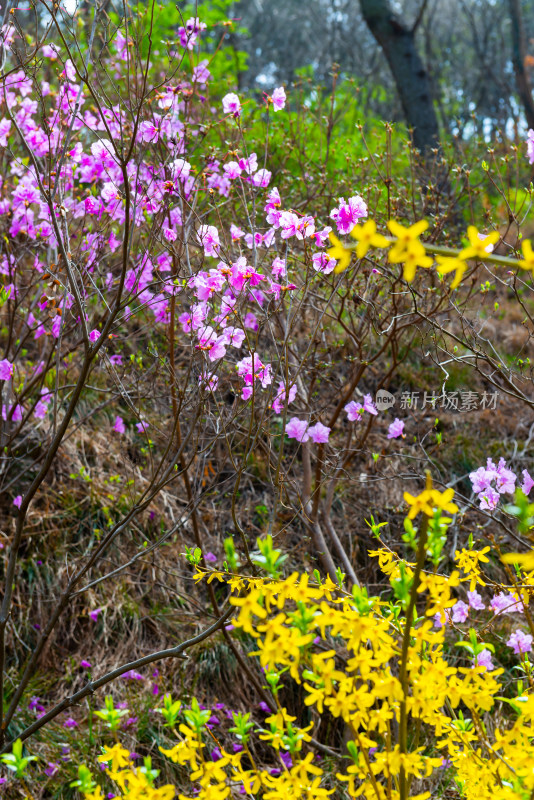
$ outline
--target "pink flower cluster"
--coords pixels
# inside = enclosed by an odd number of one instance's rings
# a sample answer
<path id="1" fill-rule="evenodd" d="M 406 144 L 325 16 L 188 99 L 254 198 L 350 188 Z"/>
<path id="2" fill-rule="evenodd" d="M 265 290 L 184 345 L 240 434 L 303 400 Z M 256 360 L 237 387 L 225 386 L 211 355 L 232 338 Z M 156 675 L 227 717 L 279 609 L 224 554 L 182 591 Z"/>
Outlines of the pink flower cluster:
<path id="1" fill-rule="evenodd" d="M 363 417 L 364 413 L 366 412 L 372 415 L 377 415 L 378 412 L 370 394 L 366 394 L 363 399 L 363 405 L 355 401 L 351 401 L 343 407 L 347 414 L 349 421 L 360 421 Z"/>
<path id="2" fill-rule="evenodd" d="M 367 206 L 364 200 L 358 195 L 350 197 L 347 202 L 343 198 L 339 198 L 339 206 L 331 211 L 330 216 L 336 223 L 339 233 L 348 235 L 359 220 L 367 216 Z"/>
<path id="3" fill-rule="evenodd" d="M 206 24 L 202 22 L 196 17 L 188 20 L 185 25 L 179 28 L 178 34 L 180 45 L 188 50 L 193 50 L 197 42 L 198 37 L 202 31 L 206 29 Z"/>
<path id="4" fill-rule="evenodd" d="M 469 591 L 467 595 L 468 603 L 459 600 L 443 614 L 439 612 L 434 616 L 434 625 L 440 629 L 446 623 L 461 624 L 466 623 L 471 610 L 483 611 L 486 607 L 478 591 Z M 524 613 L 524 608 L 519 598 L 512 593 L 502 592 L 493 597 L 488 606 L 488 610 L 495 615 L 517 613 Z M 525 633 L 517 628 L 510 636 L 506 643 L 513 650 L 516 655 L 522 655 L 532 651 L 533 636 Z M 482 667 L 492 671 L 495 667 L 492 660 L 492 652 L 485 647 L 472 661 L 472 666 Z"/>
<path id="5" fill-rule="evenodd" d="M 507 642 L 507 645 L 513 649 L 516 655 L 520 655 L 529 652 L 531 652 L 533 639 L 532 635 L 526 634 L 518 628 L 517 630 L 513 632 Z"/>
<path id="6" fill-rule="evenodd" d="M 309 426 L 309 423 L 304 420 L 300 420 L 295 416 L 288 421 L 285 431 L 289 439 L 295 439 L 300 442 L 305 442 L 310 439 L 315 443 L 327 443 L 331 429 L 318 421 L 314 426 Z"/>
<path id="7" fill-rule="evenodd" d="M 527 138 L 527 153 L 530 165 L 534 163 L 534 130 L 529 128 Z"/>
<path id="8" fill-rule="evenodd" d="M 480 467 L 469 475 L 474 493 L 477 494 L 481 510 L 492 510 L 496 508 L 499 502 L 501 494 L 511 494 L 515 492 L 517 477 L 513 471 L 507 468 L 505 459 L 501 458 L 496 466 L 492 459 L 488 457 L 486 467 Z M 527 496 L 534 485 L 534 482 L 526 469 L 522 471 L 523 479 L 522 490 Z"/>
<path id="9" fill-rule="evenodd" d="M 40 104 L 33 99 L 36 84 L 21 68 L 8 73 L 1 102 L 7 102 L 34 160 L 14 160 L 10 172 L 0 179 L 0 212 L 12 238 L 23 237 L 32 255 L 36 295 L 21 302 L 16 277 L 20 272 L 16 246 L 0 257 L 4 286 L 24 312 L 28 338 L 61 341 L 68 350 L 66 326 L 79 332 L 82 322 L 78 305 L 68 288 L 62 287 L 61 306 L 56 315 L 39 277 L 49 271 L 49 253 L 60 248 L 58 238 L 66 227 L 73 232 L 70 242 L 83 296 L 105 298 L 106 308 L 112 308 L 121 290 L 121 312 L 111 335 L 102 338 L 103 318 L 88 302 L 84 323 L 93 351 L 110 349 L 110 340 L 124 334 L 123 322 L 133 318 L 168 326 L 171 306 L 176 308 L 184 345 L 199 362 L 194 379 L 202 392 L 217 392 L 224 375 L 238 382 L 238 394 L 245 402 L 259 392 L 269 391 L 272 411 L 278 415 L 294 402 L 298 393 L 294 376 L 284 376 L 263 349 L 262 322 L 276 306 L 300 290 L 289 274 L 291 248 L 310 252 L 312 269 L 325 276 L 332 272 L 336 263 L 324 252 L 332 229 L 312 216 L 284 205 L 277 187 L 271 187 L 272 174 L 255 152 L 239 151 L 208 157 L 194 144 L 206 126 L 195 112 L 195 102 L 216 119 L 221 116 L 221 107 L 211 107 L 200 93 L 210 80 L 209 61 L 187 56 L 189 77 L 162 84 L 151 105 L 135 127 L 123 106 L 102 105 L 96 110 L 71 61 L 63 56 L 60 45 L 45 45 L 39 55 L 62 67 L 55 85 L 44 83 L 38 89 L 47 100 L 45 125 Z M 38 420 L 47 417 L 53 395 L 45 387 L 44 381 L 35 388 L 33 400 L 13 398 L 13 385 L 9 387 L 10 403 L 2 408 L 3 419 L 16 424 L 31 415 Z M 238 219 L 225 228 L 209 211 L 214 194 L 227 199 L 233 192 L 246 202 L 254 197 L 257 216 L 240 225 Z M 347 201 L 341 197 L 330 215 L 340 233 L 346 233 L 368 213 L 364 199 L 354 192 Z M 61 170 L 61 205 L 50 206 L 41 188 L 51 177 L 37 174 L 35 165 L 53 158 L 66 144 Z M 330 429 L 320 422 L 310 423 L 293 416 L 287 424 L 288 436 L 300 442 L 328 443 Z M 193 16 L 178 30 L 179 48 L 194 51 L 206 26 Z M 129 65 L 133 42 L 119 30 L 113 43 L 116 76 Z M 0 363 L 0 381 L 10 381 L 19 370 L 24 385 L 32 384 L 24 367 L 6 352 Z M 352 400 L 345 408 L 350 421 L 378 413 L 370 395 L 364 396 L 362 404 Z M 19 148 L 19 136 L 9 118 L 0 116 L 0 147 Z M 229 91 L 222 99 L 222 114 L 239 119 L 244 109 L 238 94 Z M 120 257 L 126 223 L 137 237 L 121 276 Z M 276 87 L 267 101 L 276 113 L 285 108 L 287 99 L 284 87 Z M 126 435 L 127 425 L 116 409 L 109 424 L 115 434 Z M 176 263 L 182 263 L 185 238 L 189 252 L 187 277 L 176 276 Z M 131 157 L 124 168 L 120 140 L 131 133 Z M 396 418 L 388 430 L 388 439 L 403 436 L 404 422 Z M 130 426 L 142 435 L 149 430 L 148 422 L 141 418 Z M 198 209 L 197 223 L 183 220 L 188 208 Z M 120 366 L 120 356 L 105 355 L 111 366 Z M 136 201 L 126 204 L 127 192 Z"/>
<path id="10" fill-rule="evenodd" d="M 13 364 L 6 359 L 0 360 L 0 380 L 5 381 L 10 380 L 14 373 L 14 369 Z"/>
<path id="11" fill-rule="evenodd" d="M 467 620 L 470 610 L 484 610 L 486 607 L 480 594 L 475 590 L 467 592 L 467 603 L 459 599 L 445 615 L 445 621 L 456 623 L 463 623 Z M 522 604 L 518 597 L 511 593 L 501 592 L 494 596 L 488 605 L 488 609 L 495 615 L 517 613 L 523 613 L 524 609 Z M 437 627 L 442 627 L 443 621 L 441 613 L 438 612 L 434 617 L 434 622 Z"/>

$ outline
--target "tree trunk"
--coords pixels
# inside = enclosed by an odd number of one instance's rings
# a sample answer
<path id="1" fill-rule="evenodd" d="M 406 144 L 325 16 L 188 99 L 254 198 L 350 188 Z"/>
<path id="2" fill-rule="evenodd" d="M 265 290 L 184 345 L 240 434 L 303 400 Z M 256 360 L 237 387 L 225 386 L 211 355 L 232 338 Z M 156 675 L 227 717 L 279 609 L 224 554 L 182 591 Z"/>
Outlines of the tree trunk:
<path id="1" fill-rule="evenodd" d="M 406 121 L 409 127 L 413 129 L 413 144 L 424 154 L 439 146 L 439 127 L 432 99 L 428 74 L 415 46 L 415 26 L 410 28 L 393 13 L 388 0 L 359 0 L 364 19 L 372 34 L 382 49 L 390 67 L 397 89 Z"/>
<path id="2" fill-rule="evenodd" d="M 532 94 L 532 90 L 525 67 L 526 53 L 525 37 L 520 0 L 508 0 L 509 11 L 511 22 L 512 46 L 512 60 L 516 81 L 517 89 L 522 103 L 529 128 L 534 128 L 534 102 Z"/>

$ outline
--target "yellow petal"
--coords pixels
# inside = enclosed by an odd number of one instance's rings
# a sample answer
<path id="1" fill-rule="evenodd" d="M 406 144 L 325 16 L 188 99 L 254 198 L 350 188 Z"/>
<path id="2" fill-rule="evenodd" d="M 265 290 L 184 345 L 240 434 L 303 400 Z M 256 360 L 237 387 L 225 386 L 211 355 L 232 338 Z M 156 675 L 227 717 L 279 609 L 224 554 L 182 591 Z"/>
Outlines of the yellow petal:
<path id="1" fill-rule="evenodd" d="M 424 219 L 412 225 L 409 230 L 415 238 L 419 236 L 428 228 L 428 221 Z"/>
<path id="2" fill-rule="evenodd" d="M 527 571 L 531 571 L 534 570 L 534 549 L 525 554 L 513 553 L 506 554 L 501 557 L 502 561 L 507 564 L 517 564 Z"/>

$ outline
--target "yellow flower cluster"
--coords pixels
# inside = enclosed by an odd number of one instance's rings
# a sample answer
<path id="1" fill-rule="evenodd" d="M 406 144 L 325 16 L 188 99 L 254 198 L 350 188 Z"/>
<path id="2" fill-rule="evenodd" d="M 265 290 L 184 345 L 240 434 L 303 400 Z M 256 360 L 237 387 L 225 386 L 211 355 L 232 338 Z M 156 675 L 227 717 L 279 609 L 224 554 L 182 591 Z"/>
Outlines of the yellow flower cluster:
<path id="1" fill-rule="evenodd" d="M 153 787 L 153 779 L 146 770 L 134 766 L 129 753 L 121 744 L 117 743 L 111 747 L 104 747 L 104 753 L 98 757 L 98 761 L 107 765 L 105 772 L 113 782 L 119 794 L 114 794 L 118 798 L 124 798 L 130 800 L 172 800 L 176 795 L 175 787 L 169 784 L 158 788 Z M 100 786 L 83 793 L 85 800 L 104 800 L 105 796 Z"/>
<path id="2" fill-rule="evenodd" d="M 487 235 L 481 234 L 475 226 L 468 226 L 467 231 L 468 245 L 459 250 L 438 246 L 428 242 L 421 242 L 419 237 L 428 227 L 427 220 L 421 220 L 407 228 L 392 219 L 387 222 L 387 227 L 392 235 L 387 237 L 378 233 L 375 220 L 369 220 L 363 224 L 354 226 L 350 234 L 357 242 L 356 246 L 343 244 L 333 232 L 328 235 L 333 246 L 327 252 L 329 257 L 337 261 L 335 273 L 343 272 L 350 264 L 353 250 L 359 259 L 364 258 L 371 248 L 389 249 L 388 259 L 391 264 L 403 263 L 403 278 L 409 282 L 413 282 L 418 267 L 429 268 L 436 262 L 438 274 L 443 275 L 454 272 L 455 276 L 451 284 L 451 289 L 455 288 L 461 283 L 469 260 L 487 261 L 510 267 L 517 267 L 534 272 L 534 254 L 531 243 L 528 239 L 522 243 L 522 251 L 523 259 L 518 260 L 507 257 L 492 255 L 493 247 L 499 240 L 499 233 L 495 231 Z"/>
<path id="3" fill-rule="evenodd" d="M 384 800 L 424 800 L 438 795 L 437 787 L 444 768 L 450 768 L 455 780 L 455 797 L 471 800 L 528 800 L 534 796 L 534 687 L 528 673 L 531 694 L 519 682 L 519 692 L 505 700 L 499 679 L 504 670 L 477 664 L 456 654 L 452 659 L 444 628 L 436 626 L 433 617 L 445 614 L 456 602 L 453 592 L 462 581 L 472 587 L 484 584 L 480 573 L 489 548 L 456 552 L 458 570 L 447 576 L 423 568 L 426 554 L 442 512 L 456 513 L 452 490 L 436 491 L 428 478 L 427 487 L 419 496 L 405 495 L 411 519 L 423 514 L 415 564 L 382 547 L 371 552 L 388 578 L 397 600 L 372 597 L 357 587 L 350 594 L 328 579 L 320 583 L 296 572 L 283 579 L 248 578 L 198 568 L 197 579 L 214 577 L 227 583 L 236 613 L 232 625 L 256 644 L 248 654 L 259 659 L 272 700 L 272 713 L 258 726 L 245 715 L 232 728 L 243 748 L 232 754 L 219 745 L 216 759 L 204 756 L 210 738 L 201 717 L 187 711 L 186 723 L 177 725 L 175 746 L 160 752 L 188 771 L 192 789 L 179 800 L 223 800 L 243 793 L 259 800 L 319 800 L 330 796 Z M 135 800 L 166 800 L 174 797 L 174 786 L 153 787 L 146 775 L 131 765 L 127 751 L 116 745 L 99 757 L 123 797 Z M 316 763 L 314 733 L 320 741 L 323 718 L 336 718 L 344 729 L 348 755 L 341 751 L 337 762 Z M 284 675 L 300 685 L 311 723 L 299 725 L 279 700 Z M 484 646 L 473 630 L 461 644 L 475 654 Z M 85 800 L 103 800 L 100 788 L 85 795 Z M 256 759 L 259 748 L 250 741 L 256 736 L 263 753 L 261 766 Z M 494 713 L 496 704 L 507 712 Z M 276 770 L 263 765 L 274 761 Z"/>

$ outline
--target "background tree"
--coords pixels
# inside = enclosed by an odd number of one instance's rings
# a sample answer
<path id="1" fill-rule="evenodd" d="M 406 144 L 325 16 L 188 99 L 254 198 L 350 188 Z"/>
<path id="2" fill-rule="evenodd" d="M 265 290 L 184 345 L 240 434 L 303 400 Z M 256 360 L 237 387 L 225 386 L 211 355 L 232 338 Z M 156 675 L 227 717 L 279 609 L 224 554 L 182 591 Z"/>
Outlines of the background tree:
<path id="1" fill-rule="evenodd" d="M 508 0 L 511 23 L 512 55 L 512 60 L 515 74 L 518 93 L 523 105 L 525 114 L 529 127 L 534 127 L 534 101 L 526 65 L 527 57 L 527 50 L 521 5 L 520 0 Z"/>
<path id="2" fill-rule="evenodd" d="M 525 123 L 524 104 L 516 80 L 513 61 L 514 33 L 508 0 L 429 0 L 421 6 L 421 0 L 406 0 L 395 4 L 396 17 L 389 2 L 377 3 L 368 1 L 365 5 L 370 14 L 396 20 L 393 24 L 414 31 L 413 46 L 427 76 L 424 94 L 430 94 L 442 132 L 467 140 L 474 135 L 488 139 L 497 137 L 499 129 L 510 131 Z M 382 49 L 366 23 L 361 5 L 353 0 L 312 0 L 305 4 L 292 0 L 276 6 L 256 0 L 241 0 L 233 4 L 231 14 L 249 34 L 237 36 L 238 46 L 249 54 L 248 71 L 242 75 L 242 87 L 268 91 L 281 83 L 291 85 L 306 73 L 315 84 L 331 86 L 332 63 L 339 65 L 339 79 L 353 78 L 359 90 L 356 101 L 362 120 L 374 116 L 393 121 L 408 120 L 401 102 L 402 98 Z M 524 78 L 528 79 L 530 41 L 534 35 L 534 0 L 514 0 L 522 27 Z"/>
<path id="3" fill-rule="evenodd" d="M 382 49 L 390 67 L 408 126 L 413 129 L 413 140 L 417 148 L 423 152 L 427 152 L 439 144 L 439 127 L 433 103 L 430 83 L 427 71 L 416 47 L 415 36 L 425 10 L 426 2 L 424 2 L 413 24 L 410 25 L 393 12 L 388 0 L 360 0 L 360 6 L 365 20 L 370 30 Z"/>

